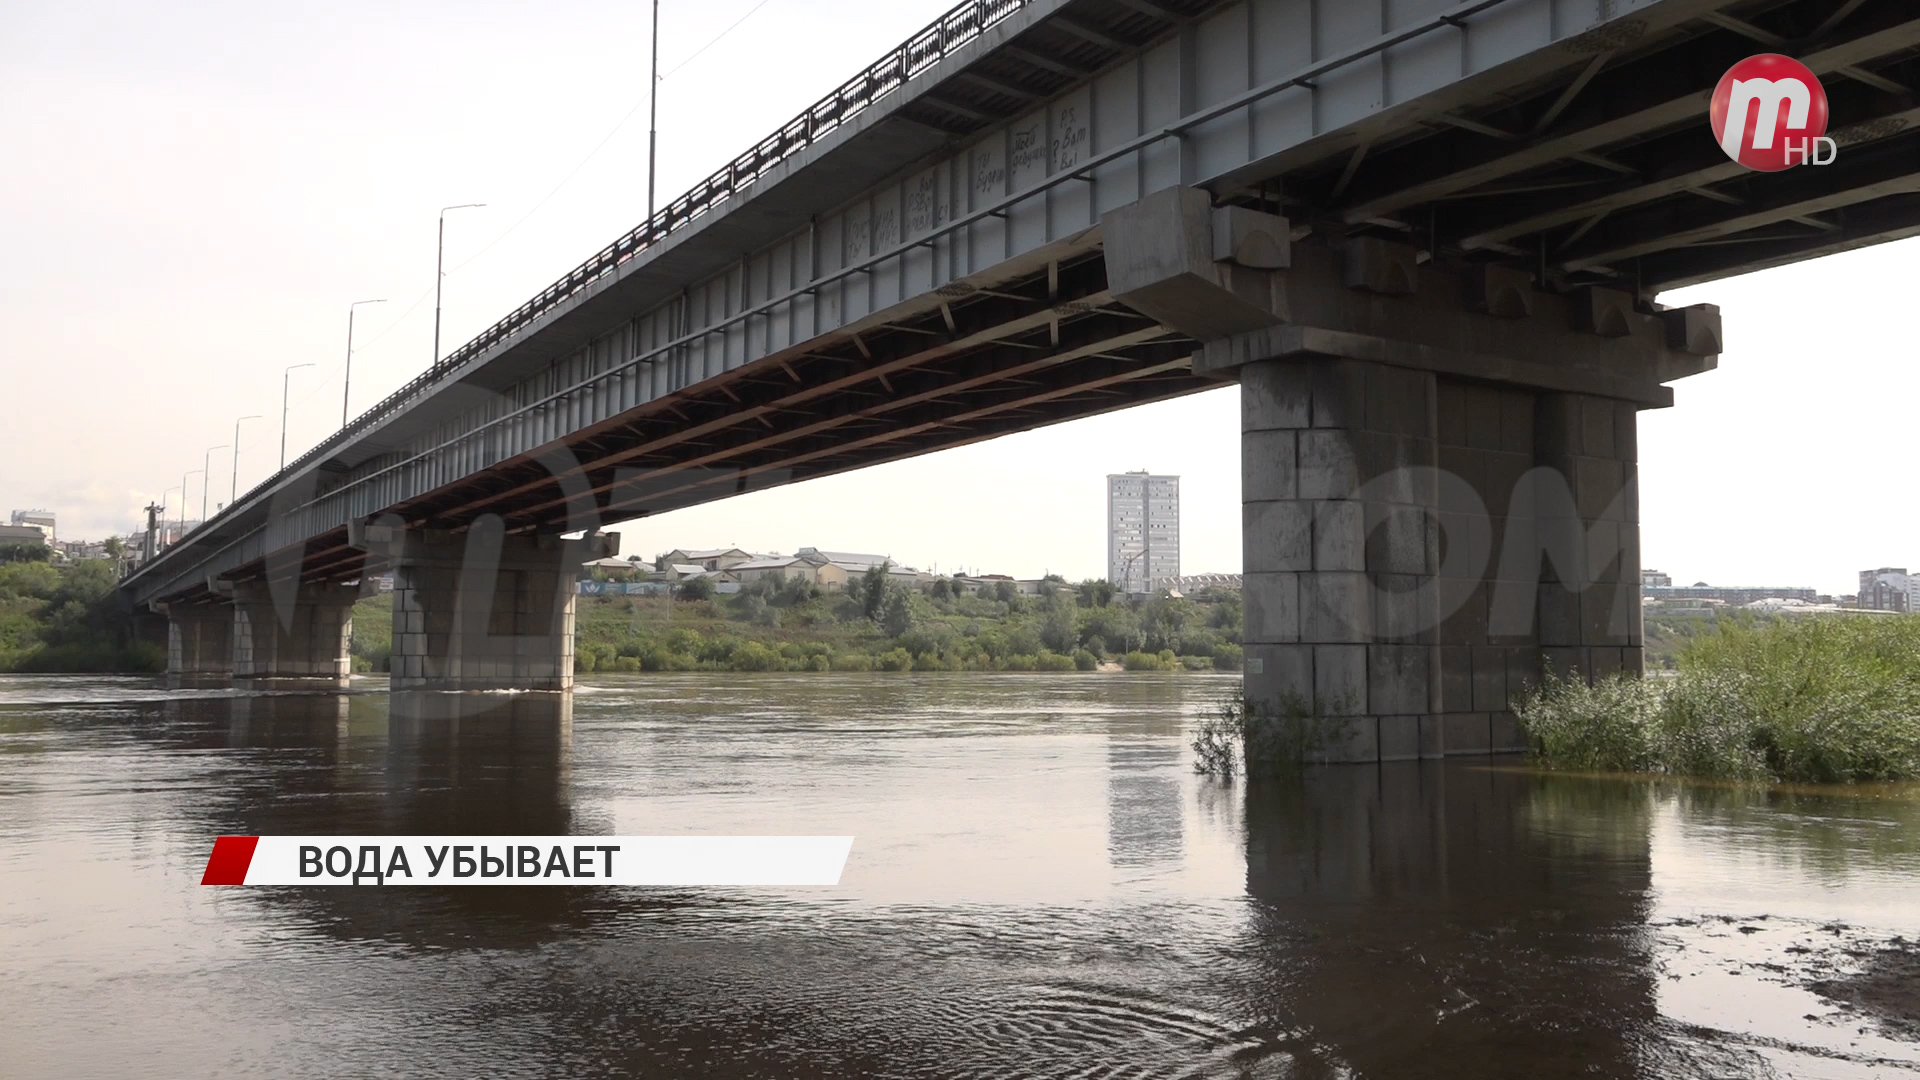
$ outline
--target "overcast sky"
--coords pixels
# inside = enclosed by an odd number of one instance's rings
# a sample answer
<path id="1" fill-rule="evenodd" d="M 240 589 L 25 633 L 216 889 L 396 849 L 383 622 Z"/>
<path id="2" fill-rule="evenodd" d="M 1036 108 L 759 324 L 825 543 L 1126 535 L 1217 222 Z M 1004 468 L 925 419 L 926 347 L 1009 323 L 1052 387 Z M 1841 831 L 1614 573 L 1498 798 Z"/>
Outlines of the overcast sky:
<path id="1" fill-rule="evenodd" d="M 348 302 L 378 296 L 391 302 L 360 309 L 351 401 L 355 413 L 401 385 L 430 362 L 435 215 L 447 203 L 488 203 L 449 215 L 443 348 L 453 349 L 644 217 L 649 6 L 640 0 L 293 5 L 208 0 L 178 5 L 0 0 L 0 314 L 7 395 L 0 430 L 0 508 L 53 508 L 66 538 L 126 531 L 246 415 L 238 471 L 242 490 L 278 465 L 283 368 L 311 362 L 293 373 L 287 452 L 295 457 L 339 424 Z M 1920 563 L 1912 458 L 1912 266 L 1920 250 L 1912 241 L 1697 288 L 1662 299 L 1721 304 L 1728 333 L 1719 371 L 1676 383 L 1676 409 L 1641 414 L 1644 561 L 1687 582 L 1801 584 L 1850 593 L 1859 568 Z M 779 552 L 803 545 L 882 552 L 917 565 L 1077 577 L 1103 575 L 1104 474 L 1141 468 L 1182 475 L 1184 571 L 1239 569 L 1237 391 L 1231 388 L 675 513 L 621 528 L 627 554 L 723 544 Z M 930 20 L 948 0 L 666 0 L 662 14 L 659 202 L 667 201 Z M 212 501 L 225 498 L 234 463 L 225 449 L 212 454 Z M 203 482 L 189 478 L 188 512 L 197 517 Z"/>

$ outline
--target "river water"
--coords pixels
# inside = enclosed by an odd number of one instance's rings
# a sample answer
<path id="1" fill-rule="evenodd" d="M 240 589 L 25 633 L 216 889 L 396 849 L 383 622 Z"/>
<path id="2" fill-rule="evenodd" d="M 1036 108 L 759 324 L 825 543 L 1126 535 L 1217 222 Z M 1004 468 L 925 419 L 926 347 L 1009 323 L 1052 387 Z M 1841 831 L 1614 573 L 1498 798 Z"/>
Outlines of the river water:
<path id="1" fill-rule="evenodd" d="M 1234 683 L 1203 675 L 738 675 L 610 676 L 584 686 L 564 710 L 540 695 L 482 696 L 456 717 L 393 716 L 383 682 L 365 679 L 345 696 L 175 691 L 135 678 L 0 677 L 0 1077 L 148 1076 L 1173 1077 L 1919 1076 L 1920 789 L 1768 790 L 1532 774 L 1514 759 L 1319 769 L 1287 782 L 1223 783 L 1193 774 L 1190 728 Z M 841 886 L 803 889 L 199 887 L 212 838 L 220 834 L 642 834 L 695 832 L 854 834 Z"/>

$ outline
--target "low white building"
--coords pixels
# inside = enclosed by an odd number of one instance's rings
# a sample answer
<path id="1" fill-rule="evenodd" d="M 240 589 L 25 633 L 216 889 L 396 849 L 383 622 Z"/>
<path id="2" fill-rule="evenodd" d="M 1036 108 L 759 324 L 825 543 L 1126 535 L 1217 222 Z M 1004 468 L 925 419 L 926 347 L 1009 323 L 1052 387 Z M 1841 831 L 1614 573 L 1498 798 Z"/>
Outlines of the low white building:
<path id="1" fill-rule="evenodd" d="M 744 585 L 759 580 L 770 580 L 782 581 L 792 578 L 800 578 L 811 582 L 817 579 L 815 565 L 797 556 L 769 556 L 735 564 L 727 569 Z"/>
<path id="2" fill-rule="evenodd" d="M 891 583 L 919 588 L 929 586 L 932 580 L 932 574 L 901 564 L 889 556 L 865 553 L 824 550 L 812 547 L 801 547 L 796 553 L 795 558 L 808 562 L 817 568 L 834 567 L 839 573 L 815 571 L 815 580 L 825 588 L 834 589 L 843 587 L 843 580 L 862 576 L 875 566 L 885 565 L 888 578 Z"/>
<path id="3" fill-rule="evenodd" d="M 738 548 L 719 549 L 676 549 L 655 558 L 655 568 L 664 571 L 675 565 L 696 564 L 702 569 L 712 571 L 728 569 L 735 565 L 753 560 L 758 556 Z"/>

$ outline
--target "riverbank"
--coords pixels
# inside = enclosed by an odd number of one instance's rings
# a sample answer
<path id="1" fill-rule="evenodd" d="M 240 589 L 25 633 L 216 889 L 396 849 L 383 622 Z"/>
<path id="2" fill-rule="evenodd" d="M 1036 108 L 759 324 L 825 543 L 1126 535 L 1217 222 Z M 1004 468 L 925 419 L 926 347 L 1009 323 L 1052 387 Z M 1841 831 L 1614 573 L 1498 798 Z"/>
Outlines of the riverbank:
<path id="1" fill-rule="evenodd" d="M 1826 782 L 1920 779 L 1920 615 L 1866 619 L 1806 618 L 1727 623 L 1687 641 L 1681 649 L 1676 674 L 1663 680 L 1613 676 L 1590 685 L 1577 679 L 1552 679 L 1516 703 L 1515 711 L 1539 761 L 1550 767 L 1586 771 L 1653 772 L 1738 780 Z"/>
<path id="2" fill-rule="evenodd" d="M 577 673 L 687 671 L 1006 671 L 1010 672 L 1183 671 L 1240 670 L 1241 599 L 1234 590 L 1133 601 L 1092 591 L 1048 597 L 935 596 L 895 587 L 876 603 L 850 593 L 757 588 L 731 596 L 694 599 L 631 596 L 578 598 L 576 613 L 576 669 Z M 391 649 L 391 597 L 364 599 L 355 609 L 352 649 L 356 671 L 386 671 Z"/>

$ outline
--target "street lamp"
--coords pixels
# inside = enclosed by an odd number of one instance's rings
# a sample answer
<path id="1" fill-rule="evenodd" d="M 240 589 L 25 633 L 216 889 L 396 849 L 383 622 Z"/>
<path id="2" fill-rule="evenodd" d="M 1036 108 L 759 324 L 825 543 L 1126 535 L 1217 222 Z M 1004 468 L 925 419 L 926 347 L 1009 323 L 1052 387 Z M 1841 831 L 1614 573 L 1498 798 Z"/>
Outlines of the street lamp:
<path id="1" fill-rule="evenodd" d="M 161 496 L 157 501 L 162 515 L 160 522 L 161 536 L 159 540 L 164 542 L 164 517 L 167 495 L 176 489 L 170 487 L 164 490 Z M 170 547 L 170 544 L 156 543 L 155 554 L 163 547 Z M 184 490 L 182 490 L 183 505 L 185 497 Z"/>
<path id="2" fill-rule="evenodd" d="M 439 237 L 436 261 L 436 273 L 434 335 L 432 364 L 437 364 L 440 354 L 441 294 L 444 275 L 443 267 L 444 255 L 444 224 L 446 212 L 454 209 L 483 207 L 487 204 L 460 204 L 441 208 L 439 216 Z"/>
<path id="3" fill-rule="evenodd" d="M 229 448 L 229 443 L 207 448 L 203 461 L 203 512 L 202 519 L 203 523 L 208 520 L 207 507 L 210 483 L 210 455 L 213 450 L 218 449 Z"/>
<path id="4" fill-rule="evenodd" d="M 287 422 L 289 409 L 290 379 L 290 372 L 296 369 L 317 366 L 312 363 L 303 363 L 289 366 L 283 371 L 283 406 L 280 468 L 284 471 L 286 452 Z"/>
<path id="5" fill-rule="evenodd" d="M 176 540 L 184 539 L 186 533 L 185 520 L 185 509 L 188 489 L 187 484 L 187 478 L 192 475 L 204 474 L 204 470 L 190 470 L 184 473 L 181 487 L 182 497 L 182 503 L 180 519 L 180 535 Z"/>
<path id="6" fill-rule="evenodd" d="M 657 129 L 658 39 L 659 11 L 659 0 L 653 0 L 652 13 L 651 47 L 652 55 L 649 96 L 649 130 L 647 219 L 650 227 L 655 211 L 655 192 Z"/>
<path id="7" fill-rule="evenodd" d="M 358 306 L 385 302 L 385 299 L 371 299 L 353 302 L 349 307 L 349 320 L 347 336 L 347 344 L 346 367 L 343 376 L 343 398 L 342 429 L 344 430 L 348 421 L 348 407 L 350 387 L 351 360 L 353 353 L 353 333 L 354 311 Z"/>
<path id="8" fill-rule="evenodd" d="M 243 420 L 263 418 L 258 414 L 251 414 L 236 419 L 234 440 L 232 444 L 233 454 L 233 474 L 230 495 L 229 506 L 237 500 L 237 477 L 238 459 L 240 451 L 240 425 Z"/>

